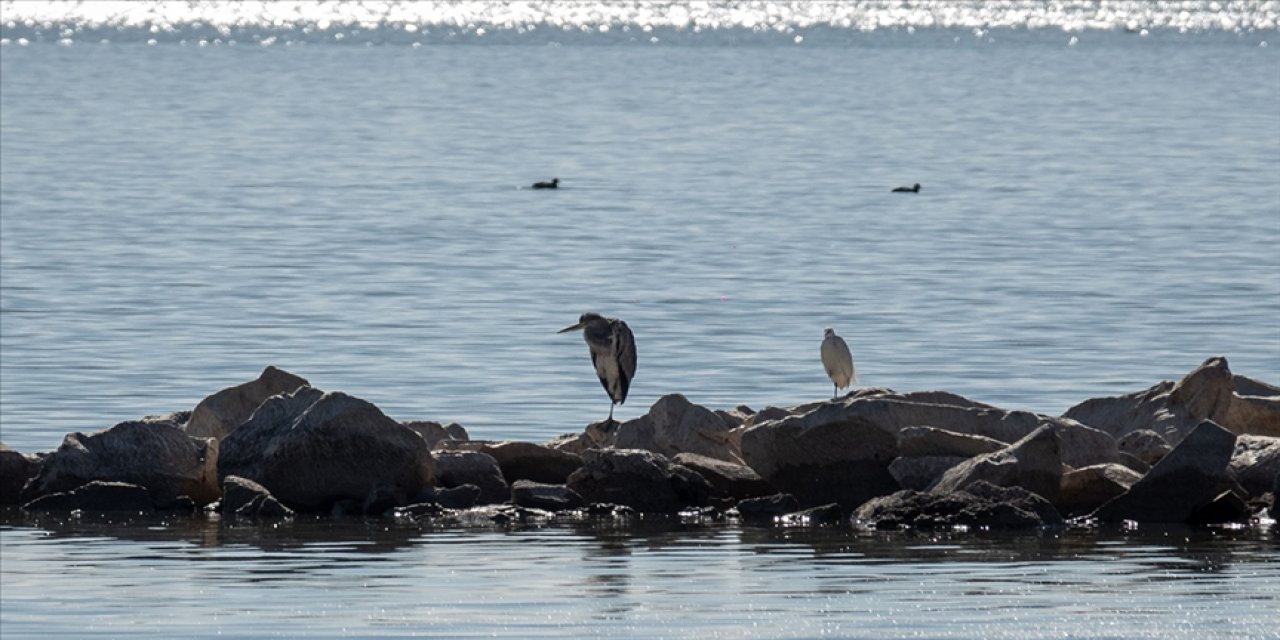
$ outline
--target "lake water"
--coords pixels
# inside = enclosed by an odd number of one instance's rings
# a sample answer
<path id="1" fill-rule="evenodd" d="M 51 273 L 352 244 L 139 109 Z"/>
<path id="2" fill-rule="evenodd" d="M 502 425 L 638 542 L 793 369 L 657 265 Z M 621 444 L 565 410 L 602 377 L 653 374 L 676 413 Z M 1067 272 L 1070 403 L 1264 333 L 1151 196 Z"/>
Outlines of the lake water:
<path id="1" fill-rule="evenodd" d="M 708 407 L 796 405 L 831 393 L 817 354 L 824 326 L 836 327 L 853 348 L 861 385 L 950 390 L 983 402 L 1056 414 L 1087 398 L 1133 392 L 1223 354 L 1237 373 L 1280 384 L 1280 9 L 1267 3 L 1151 3 L 751 4 L 339 4 L 0 4 L 0 440 L 22 451 L 53 450 L 65 434 L 183 408 L 272 364 L 374 403 L 394 418 L 461 422 L 475 438 L 545 440 L 603 418 L 609 408 L 579 337 L 555 334 L 589 309 L 626 319 L 638 338 L 639 369 L 620 419 L 642 415 L 661 395 L 678 392 Z M 285 533 L 266 544 L 261 531 L 212 526 L 66 529 L 16 519 L 3 528 L 4 634 L 136 636 L 432 633 L 438 635 L 690 635 L 1116 637 L 1266 636 L 1277 628 L 1275 539 L 1265 528 L 1221 537 L 918 541 L 839 533 L 724 528 L 589 532 L 562 527 L 513 532 L 379 532 L 375 526 Z M 498 16 L 533 6 L 555 20 Z M 200 12 L 220 7 L 241 16 L 221 22 Z M 559 176 L 556 192 L 524 187 Z M 920 194 L 888 193 L 919 181 Z"/>

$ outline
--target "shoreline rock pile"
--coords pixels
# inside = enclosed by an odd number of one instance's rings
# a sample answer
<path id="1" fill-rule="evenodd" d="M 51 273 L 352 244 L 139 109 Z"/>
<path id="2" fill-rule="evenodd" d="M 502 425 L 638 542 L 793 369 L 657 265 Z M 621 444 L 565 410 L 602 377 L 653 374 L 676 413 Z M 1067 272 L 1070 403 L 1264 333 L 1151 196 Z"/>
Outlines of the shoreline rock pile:
<path id="1" fill-rule="evenodd" d="M 1058 417 L 1002 409 L 941 391 L 898 393 L 888 389 L 863 388 L 840 398 L 789 408 L 710 410 L 673 393 L 658 400 L 646 415 L 626 422 L 600 422 L 547 443 L 473 441 L 461 425 L 396 421 L 363 399 L 314 388 L 303 378 L 270 366 L 255 380 L 222 390 L 201 401 L 192 411 L 126 422 L 93 434 L 70 433 L 55 452 L 30 455 L 0 445 L 0 505 L 18 505 L 29 512 L 220 512 L 224 518 L 286 518 L 299 513 L 430 518 L 467 509 L 499 522 L 516 512 L 649 513 L 727 513 L 749 523 L 844 524 L 878 528 L 1021 528 L 1072 523 L 1226 523 L 1277 514 L 1275 493 L 1280 487 L 1280 387 L 1232 374 L 1225 359 L 1215 356 L 1176 383 L 1166 381 L 1130 395 L 1087 400 Z"/>

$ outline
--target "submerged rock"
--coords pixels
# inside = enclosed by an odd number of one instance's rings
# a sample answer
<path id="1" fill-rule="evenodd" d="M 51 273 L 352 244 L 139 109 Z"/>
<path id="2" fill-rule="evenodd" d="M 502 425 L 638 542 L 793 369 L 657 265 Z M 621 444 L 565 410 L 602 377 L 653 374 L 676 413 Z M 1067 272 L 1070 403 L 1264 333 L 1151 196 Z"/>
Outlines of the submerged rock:
<path id="1" fill-rule="evenodd" d="M 910 528 L 927 529 L 953 528 L 959 526 L 998 529 L 1018 529 L 1061 524 L 1063 519 L 1053 506 L 1042 497 L 1019 487 L 998 487 L 984 481 L 977 481 L 965 490 L 948 493 L 905 490 L 868 501 L 854 512 L 853 521 L 861 525 L 882 529 Z"/>
<path id="2" fill-rule="evenodd" d="M 1176 384 L 1166 381 L 1130 395 L 1088 400 L 1068 410 L 1063 416 L 1103 430 L 1119 438 L 1130 432 L 1145 429 L 1154 431 L 1176 445 L 1203 421 L 1209 420 L 1236 434 L 1280 436 L 1280 388 L 1232 374 L 1224 357 L 1212 357 Z"/>
<path id="3" fill-rule="evenodd" d="M 27 503 L 23 508 L 35 512 L 66 512 L 78 510 L 85 512 L 118 512 L 149 513 L 156 509 L 151 495 L 146 488 L 138 485 L 122 482 L 95 481 L 78 486 L 70 491 L 46 494 Z"/>
<path id="4" fill-rule="evenodd" d="M 1062 466 L 1061 445 L 1053 425 L 1045 425 L 1017 442 L 997 452 L 981 455 L 961 463 L 945 472 L 933 488 L 938 493 L 948 493 L 963 489 L 976 482 L 983 481 L 1002 487 L 1020 486 L 1051 501 L 1057 499 L 1062 477 Z"/>
<path id="5" fill-rule="evenodd" d="M 511 493 L 511 502 L 518 506 L 539 509 L 552 512 L 576 509 L 583 507 L 586 503 L 581 496 L 566 486 L 557 484 L 546 484 L 523 480 L 518 480 L 512 484 Z"/>
<path id="6" fill-rule="evenodd" d="M 221 504 L 222 514 L 241 517 L 260 518 L 278 518 L 292 516 L 293 511 L 279 502 L 265 487 L 253 481 L 237 476 L 228 476 L 223 483 L 223 496 Z"/>
<path id="7" fill-rule="evenodd" d="M 762 497 L 746 499 L 739 501 L 736 507 L 741 518 L 745 521 L 751 523 L 763 523 L 772 522 L 776 519 L 799 510 L 800 506 L 795 497 L 789 494 L 781 493 Z"/>
<path id="8" fill-rule="evenodd" d="M 1130 520 L 1142 522 L 1184 523 L 1188 521 L 1196 511 L 1211 503 L 1229 483 L 1228 468 L 1236 440 L 1235 435 L 1210 421 L 1204 421 L 1140 480 L 1132 485 L 1128 491 L 1102 505 L 1093 515 L 1101 520 L 1111 522 Z"/>
<path id="9" fill-rule="evenodd" d="M 434 464 L 429 448 L 419 435 L 388 417 L 369 402 L 341 393 L 327 393 L 305 386 L 291 394 L 274 396 L 263 403 L 250 419 L 223 440 L 217 475 L 221 478 L 236 475 L 258 482 L 289 508 L 302 511 L 323 511 L 346 499 L 361 505 L 375 486 L 389 487 L 403 496 L 413 496 L 434 482 Z"/>
<path id="10" fill-rule="evenodd" d="M 696 472 L 671 462 L 663 456 L 642 450 L 591 449 L 583 453 L 584 465 L 569 477 L 568 486 L 589 502 L 624 505 L 642 512 L 676 512 L 691 506 L 705 506 L 711 493 L 710 485 Z"/>
<path id="11" fill-rule="evenodd" d="M 13 505 L 23 503 L 21 492 L 26 483 L 38 474 L 41 466 L 41 461 L 37 456 L 21 453 L 0 442 L 0 505 Z"/>
<path id="12" fill-rule="evenodd" d="M 291 393 L 298 388 L 309 384 L 305 379 L 269 365 L 256 380 L 223 389 L 203 399 L 192 412 L 184 428 L 192 437 L 223 439 L 251 416 L 255 409 L 269 397 L 279 394 Z"/>
<path id="13" fill-rule="evenodd" d="M 170 421 L 161 419 L 123 422 L 103 431 L 91 434 L 73 433 L 66 436 L 62 445 L 45 459 L 38 473 L 23 489 L 22 500 L 27 502 L 48 494 L 70 491 L 91 481 L 121 482 L 145 487 L 156 504 L 171 503 L 186 495 L 198 505 L 209 504 L 220 496 L 216 470 L 220 450 L 216 440 L 190 437 Z"/>

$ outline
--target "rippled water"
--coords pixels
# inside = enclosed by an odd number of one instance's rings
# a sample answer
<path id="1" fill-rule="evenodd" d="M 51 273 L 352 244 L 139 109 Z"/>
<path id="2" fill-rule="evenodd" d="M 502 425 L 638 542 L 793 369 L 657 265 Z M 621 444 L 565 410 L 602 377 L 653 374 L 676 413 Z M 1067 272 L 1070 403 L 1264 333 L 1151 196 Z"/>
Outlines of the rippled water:
<path id="1" fill-rule="evenodd" d="M 0 12 L 0 440 L 26 452 L 53 449 L 65 433 L 184 408 L 273 364 L 375 403 L 395 418 L 462 422 L 475 437 L 544 440 L 603 417 L 608 407 L 579 338 L 554 334 L 587 309 L 625 318 L 637 335 L 640 364 L 623 420 L 673 391 L 712 407 L 800 404 L 830 393 L 817 353 L 824 326 L 834 326 L 852 345 L 862 383 L 904 390 L 943 388 L 989 403 L 1056 414 L 1084 398 L 1135 391 L 1225 354 L 1236 372 L 1280 383 L 1280 168 L 1280 64 L 1275 3 L 638 3 L 326 3 L 4 3 Z M 130 526 L 32 521 L 9 514 L 0 529 L 3 636 L 538 635 L 972 637 L 1269 637 L 1278 627 L 1274 531 L 1053 533 L 1025 538 L 924 537 L 686 525 L 461 531 L 359 523 L 301 524 L 282 529 L 176 522 Z M 564 184 L 554 193 L 522 187 L 555 176 Z M 547 21 L 491 15 L 535 8 Z M 920 195 L 889 194 L 890 187 L 916 182 Z M 301 7 L 296 20 L 263 15 Z"/>

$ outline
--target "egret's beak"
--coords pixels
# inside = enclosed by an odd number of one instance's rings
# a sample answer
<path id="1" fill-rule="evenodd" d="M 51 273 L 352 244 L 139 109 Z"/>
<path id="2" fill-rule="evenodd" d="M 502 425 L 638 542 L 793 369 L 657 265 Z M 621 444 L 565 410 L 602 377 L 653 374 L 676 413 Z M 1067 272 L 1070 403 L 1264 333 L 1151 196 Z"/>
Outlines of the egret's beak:
<path id="1" fill-rule="evenodd" d="M 565 328 L 558 331 L 557 333 L 563 333 L 580 330 L 584 327 L 584 323 L 581 322 L 574 325 Z"/>

